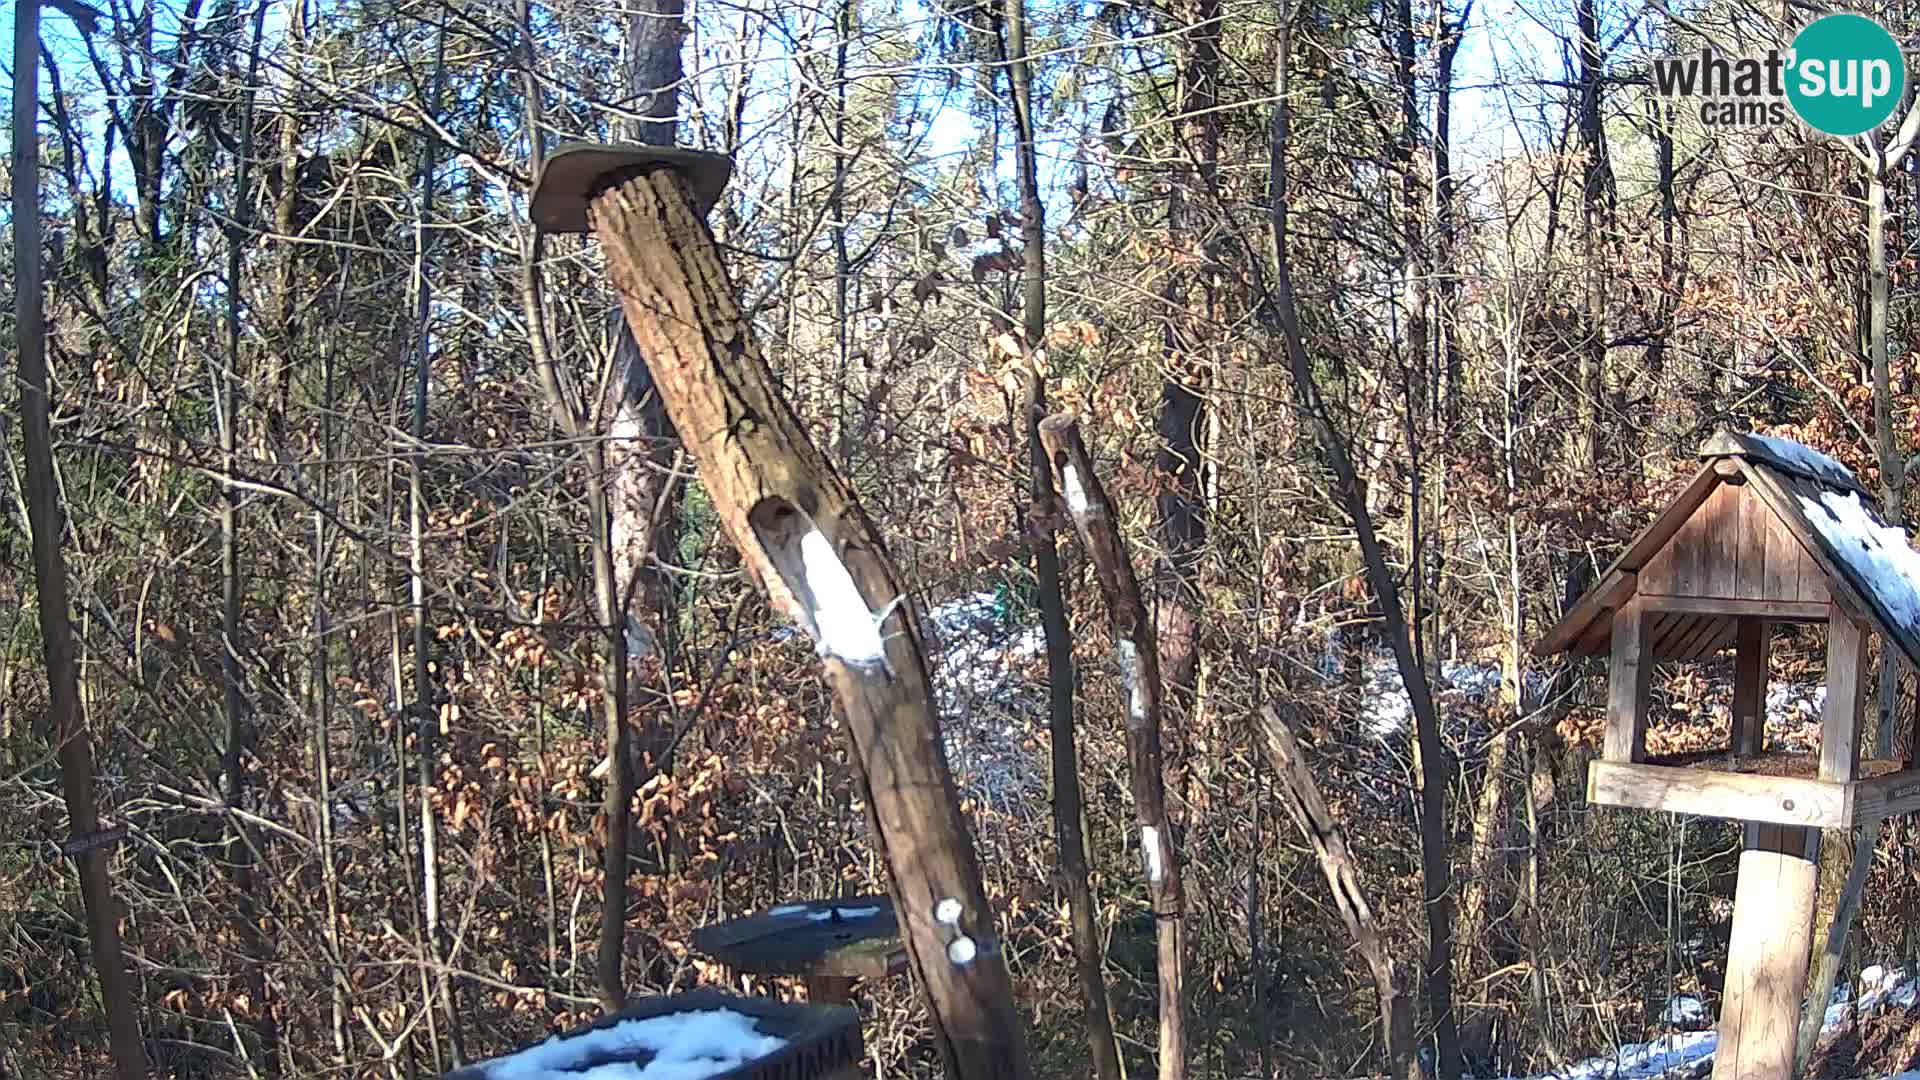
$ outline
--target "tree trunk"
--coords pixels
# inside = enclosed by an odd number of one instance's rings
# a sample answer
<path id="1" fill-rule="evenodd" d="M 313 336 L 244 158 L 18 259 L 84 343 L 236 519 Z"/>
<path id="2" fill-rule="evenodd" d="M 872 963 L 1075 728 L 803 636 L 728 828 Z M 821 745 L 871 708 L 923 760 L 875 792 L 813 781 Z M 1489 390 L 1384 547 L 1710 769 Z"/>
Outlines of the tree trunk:
<path id="1" fill-rule="evenodd" d="M 1580 65 L 1578 125 L 1583 156 L 1582 217 L 1582 252 L 1586 282 L 1586 324 L 1578 371 L 1575 465 L 1590 469 L 1599 463 L 1600 427 L 1599 408 L 1605 389 L 1605 369 L 1610 329 L 1607 318 L 1607 273 L 1604 250 L 1612 215 L 1613 180 L 1600 113 L 1602 64 L 1598 34 L 1596 0 L 1577 0 L 1576 16 Z"/>
<path id="2" fill-rule="evenodd" d="M 870 817 L 870 840 L 887 863 L 903 937 L 948 1073 L 956 1078 L 1026 1078 L 1030 1071 L 1007 968 L 944 750 L 923 656 L 903 599 L 906 592 L 873 526 L 830 461 L 817 448 L 774 383 L 706 225 L 696 214 L 686 181 L 668 169 L 615 174 L 615 183 L 590 202 L 588 218 L 602 243 L 629 321 L 669 413 L 680 431 L 701 433 L 687 442 L 723 529 L 775 606 L 813 637 L 844 715 Z"/>
<path id="3" fill-rule="evenodd" d="M 1447 1080 L 1460 1076 L 1457 1027 L 1452 1000 L 1452 898 L 1447 825 L 1447 789 L 1451 774 L 1439 736 L 1437 714 L 1425 672 L 1415 660 L 1394 576 L 1378 540 L 1346 444 L 1332 424 L 1307 353 L 1293 293 L 1291 260 L 1288 253 L 1287 152 L 1290 123 L 1289 27 L 1283 22 L 1276 46 L 1275 103 L 1270 162 L 1271 191 L 1269 207 L 1275 256 L 1273 305 L 1294 387 L 1296 402 L 1321 445 L 1335 474 L 1336 492 L 1356 532 L 1370 584 L 1381 606 L 1383 633 L 1391 646 L 1412 707 L 1420 761 L 1422 877 L 1429 939 L 1426 978 L 1428 1008 L 1435 1027 L 1440 1075 Z"/>
<path id="4" fill-rule="evenodd" d="M 15 275 L 15 328 L 25 469 L 24 483 L 35 571 L 38 617 L 48 678 L 47 724 L 55 739 L 69 821 L 68 852 L 76 861 L 94 969 L 99 980 L 116 1080 L 144 1080 L 147 1073 L 145 1050 L 125 963 L 119 929 L 120 913 L 111 889 L 108 860 L 113 844 L 112 833 L 103 833 L 96 802 L 92 740 L 80 708 L 78 668 L 67 591 L 67 574 L 63 548 L 65 523 L 54 466 L 51 431 L 51 376 L 47 362 L 42 297 L 38 134 L 39 0 L 20 0 L 15 6 L 12 185 Z"/>
<path id="5" fill-rule="evenodd" d="M 1146 609 L 1132 564 L 1118 530 L 1117 516 L 1083 443 L 1075 417 L 1061 413 L 1041 423 L 1040 432 L 1068 511 L 1086 547 L 1109 614 L 1117 661 L 1126 695 L 1128 765 L 1146 879 L 1155 915 L 1159 988 L 1159 1075 L 1162 1080 L 1181 1080 L 1185 1075 L 1188 1042 L 1185 977 L 1185 904 L 1179 848 L 1167 813 L 1161 744 L 1163 692 L 1154 624 Z"/>
<path id="6" fill-rule="evenodd" d="M 1084 1002 L 1084 1027 L 1097 1080 L 1121 1080 L 1122 1070 L 1104 979 L 1102 949 L 1096 925 L 1083 832 L 1083 810 L 1076 736 L 1073 648 L 1059 558 L 1051 529 L 1037 523 L 1054 515 L 1058 500 L 1038 427 L 1046 408 L 1045 383 L 1030 355 L 1044 344 L 1046 329 L 1045 215 L 1038 185 L 1032 114 L 1032 73 L 1026 34 L 1026 0 L 1010 0 L 1007 9 L 1007 54 L 1017 132 L 1016 152 L 1022 208 L 1023 266 L 1023 332 L 1027 353 L 1025 419 L 1028 444 L 1034 564 L 1047 654 L 1054 828 L 1069 909 L 1071 942 Z"/>
<path id="7" fill-rule="evenodd" d="M 1282 804 L 1319 860 L 1336 907 L 1373 979 L 1379 1004 L 1381 1035 L 1386 1048 L 1389 1076 L 1406 1080 L 1423 1080 L 1415 1052 L 1412 1011 L 1381 937 L 1371 907 L 1362 891 L 1359 871 L 1340 827 L 1329 811 L 1306 763 L 1291 728 L 1271 705 L 1260 711 L 1260 727 L 1267 759 L 1271 763 L 1282 794 Z"/>

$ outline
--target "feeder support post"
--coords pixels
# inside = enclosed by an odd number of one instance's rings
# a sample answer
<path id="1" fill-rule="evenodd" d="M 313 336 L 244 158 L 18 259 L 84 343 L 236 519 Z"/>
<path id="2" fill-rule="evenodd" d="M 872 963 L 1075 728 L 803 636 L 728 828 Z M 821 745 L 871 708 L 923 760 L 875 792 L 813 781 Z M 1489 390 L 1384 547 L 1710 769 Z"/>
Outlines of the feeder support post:
<path id="1" fill-rule="evenodd" d="M 548 159 L 531 202 L 534 222 L 561 229 L 590 228 L 602 246 L 625 316 L 663 402 L 699 472 L 724 531 L 774 607 L 812 637 L 843 713 L 875 846 L 889 867 L 896 916 L 949 1076 L 962 1080 L 1027 1080 L 1031 1073 L 1009 974 L 945 751 L 924 658 L 901 581 L 873 525 L 836 469 L 812 440 L 773 379 L 705 220 L 730 168 L 726 158 L 670 147 L 565 147 Z"/>

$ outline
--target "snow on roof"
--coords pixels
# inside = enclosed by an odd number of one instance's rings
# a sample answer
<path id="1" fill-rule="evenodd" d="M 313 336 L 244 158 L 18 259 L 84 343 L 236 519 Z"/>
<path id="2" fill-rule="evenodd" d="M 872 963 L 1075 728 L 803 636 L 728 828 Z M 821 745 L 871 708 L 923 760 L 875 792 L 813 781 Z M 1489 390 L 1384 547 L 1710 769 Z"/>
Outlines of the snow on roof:
<path id="1" fill-rule="evenodd" d="M 488 1080 L 702 1080 L 775 1052 L 787 1044 L 784 1038 L 758 1032 L 755 1019 L 729 1009 L 712 1009 L 625 1021 L 564 1037 L 556 1036 L 529 1048 L 482 1063 L 477 1067 Z"/>
<path id="2" fill-rule="evenodd" d="M 1795 441 L 1765 435 L 1749 434 L 1742 436 L 1743 441 L 1776 463 L 1824 482 L 1843 488 L 1859 488 L 1859 482 L 1851 470 L 1834 459 Z"/>
<path id="3" fill-rule="evenodd" d="M 1887 629 L 1911 635 L 1920 634 L 1920 553 L 1911 548 L 1904 528 L 1885 525 L 1857 493 L 1822 490 L 1816 498 L 1804 492 L 1795 492 L 1803 513 L 1831 553 L 1882 608 L 1891 625 Z"/>

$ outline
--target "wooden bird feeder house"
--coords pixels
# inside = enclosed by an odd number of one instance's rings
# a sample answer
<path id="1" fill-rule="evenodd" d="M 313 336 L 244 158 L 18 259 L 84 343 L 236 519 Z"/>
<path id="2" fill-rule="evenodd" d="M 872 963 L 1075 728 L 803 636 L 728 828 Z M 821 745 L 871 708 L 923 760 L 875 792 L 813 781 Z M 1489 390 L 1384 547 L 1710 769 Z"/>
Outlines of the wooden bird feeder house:
<path id="1" fill-rule="evenodd" d="M 1749 823 L 1740 864 L 1715 1078 L 1788 1080 L 1807 973 L 1820 829 L 1845 828 L 1920 808 L 1920 774 L 1912 760 L 1861 761 L 1869 638 L 1880 634 L 1885 662 L 1920 664 L 1920 559 L 1901 529 L 1886 526 L 1873 500 L 1846 467 L 1795 442 L 1761 436 L 1720 433 L 1703 446 L 1701 471 L 1537 645 L 1536 655 L 1608 656 L 1609 682 L 1602 757 L 1589 766 L 1587 797 L 1591 804 L 1713 816 Z M 1705 660 L 1731 648 L 1735 656 L 1731 740 L 1725 753 L 1651 760 L 1646 752 L 1651 670 L 1660 661 Z M 1827 627 L 1826 691 L 1818 756 L 1770 753 L 1765 743 L 1768 643 L 1778 623 L 1818 624 Z"/>

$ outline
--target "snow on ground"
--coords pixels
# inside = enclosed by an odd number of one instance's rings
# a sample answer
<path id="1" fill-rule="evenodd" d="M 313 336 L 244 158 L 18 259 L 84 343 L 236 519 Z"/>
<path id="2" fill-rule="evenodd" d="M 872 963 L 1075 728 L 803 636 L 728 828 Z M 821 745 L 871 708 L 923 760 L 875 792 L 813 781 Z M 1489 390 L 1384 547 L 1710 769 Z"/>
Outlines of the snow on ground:
<path id="1" fill-rule="evenodd" d="M 487 1080 L 701 1080 L 773 1053 L 786 1045 L 785 1038 L 759 1033 L 756 1019 L 728 1009 L 683 1012 L 639 1020 L 627 1020 L 567 1037 L 554 1036 L 539 1044 L 477 1065 Z"/>
<path id="2" fill-rule="evenodd" d="M 1705 1024 L 1709 1030 L 1681 1030 L 1648 1042 L 1622 1045 L 1612 1054 L 1590 1058 L 1526 1080 L 1663 1080 L 1695 1073 L 1709 1062 L 1717 1048 L 1717 1032 L 1710 1030 L 1713 1020 L 1702 1001 L 1686 994 L 1670 1000 L 1663 1016 L 1672 1027 L 1698 1028 Z M 1823 1034 L 1830 1035 L 1844 1029 L 1856 1012 L 1863 1015 L 1882 1009 L 1908 1009 L 1920 999 L 1920 981 L 1903 971 L 1889 971 L 1876 965 L 1862 971 L 1856 993 L 1846 987 L 1837 987 L 1823 1021 Z M 1886 1080 L 1920 1080 L 1920 1073 L 1907 1072 Z"/>
<path id="3" fill-rule="evenodd" d="M 933 685 L 941 712 L 949 762 L 964 792 L 999 806 L 1044 787 L 1040 755 L 1025 744 L 1033 730 L 1045 725 L 1047 694 L 1045 680 L 1029 670 L 1045 650 L 1044 632 L 1039 626 L 1012 626 L 1001 599 L 991 592 L 976 592 L 927 608 L 924 620 Z"/>

